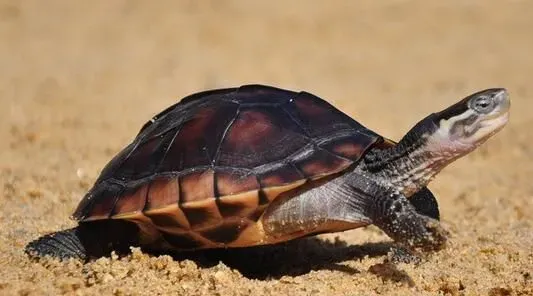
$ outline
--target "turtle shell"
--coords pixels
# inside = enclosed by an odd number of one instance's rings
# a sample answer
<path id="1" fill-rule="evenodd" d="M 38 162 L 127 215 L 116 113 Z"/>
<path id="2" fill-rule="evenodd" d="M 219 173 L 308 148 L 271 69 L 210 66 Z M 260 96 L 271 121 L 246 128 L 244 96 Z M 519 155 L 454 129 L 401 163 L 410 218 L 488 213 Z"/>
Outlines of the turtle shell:
<path id="1" fill-rule="evenodd" d="M 279 194 L 339 173 L 354 165 L 371 146 L 382 138 L 323 100 L 307 92 L 296 92 L 260 85 L 248 85 L 242 87 L 208 91 L 190 95 L 157 115 L 144 125 L 134 140 L 108 163 L 93 187 L 81 201 L 72 217 L 83 223 L 105 219 L 128 219 L 138 224 L 144 237 L 175 249 L 245 246 L 261 243 L 258 224 L 265 209 Z"/>

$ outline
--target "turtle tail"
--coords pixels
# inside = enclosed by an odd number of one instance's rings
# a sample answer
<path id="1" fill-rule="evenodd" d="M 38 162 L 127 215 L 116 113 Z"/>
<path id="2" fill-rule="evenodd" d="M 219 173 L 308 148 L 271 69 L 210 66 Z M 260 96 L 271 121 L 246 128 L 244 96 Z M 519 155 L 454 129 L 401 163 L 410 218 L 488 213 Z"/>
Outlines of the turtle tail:
<path id="1" fill-rule="evenodd" d="M 91 259 L 109 255 L 113 250 L 121 254 L 128 253 L 130 246 L 138 246 L 138 227 L 133 223 L 122 220 L 103 220 L 86 223 L 82 223 L 77 227 L 44 235 L 26 245 L 25 252 L 32 258 L 40 258 L 48 256 L 64 260 L 72 258 L 84 261 Z"/>

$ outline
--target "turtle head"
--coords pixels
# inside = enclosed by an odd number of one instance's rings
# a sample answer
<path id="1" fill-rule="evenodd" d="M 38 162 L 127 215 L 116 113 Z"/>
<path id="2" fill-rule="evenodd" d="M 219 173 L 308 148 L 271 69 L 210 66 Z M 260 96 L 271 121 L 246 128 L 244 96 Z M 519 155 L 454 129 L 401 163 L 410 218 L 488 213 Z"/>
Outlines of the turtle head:
<path id="1" fill-rule="evenodd" d="M 506 90 L 502 88 L 493 88 L 484 90 L 473 94 L 463 99 L 457 103 L 439 112 L 433 114 L 428 117 L 435 126 L 435 130 L 429 136 L 430 142 L 439 146 L 440 150 L 457 153 L 460 155 L 466 154 L 476 148 L 505 126 L 508 120 L 509 114 L 510 102 L 508 94 Z"/>
<path id="2" fill-rule="evenodd" d="M 506 125 L 509 115 L 510 102 L 507 90 L 500 88 L 485 90 L 472 94 L 440 112 L 434 113 L 423 119 L 408 132 L 397 145 L 390 148 L 372 153 L 364 159 L 369 170 L 381 175 L 390 184 L 405 195 L 410 196 L 428 184 L 436 174 L 453 161 L 471 152 Z"/>

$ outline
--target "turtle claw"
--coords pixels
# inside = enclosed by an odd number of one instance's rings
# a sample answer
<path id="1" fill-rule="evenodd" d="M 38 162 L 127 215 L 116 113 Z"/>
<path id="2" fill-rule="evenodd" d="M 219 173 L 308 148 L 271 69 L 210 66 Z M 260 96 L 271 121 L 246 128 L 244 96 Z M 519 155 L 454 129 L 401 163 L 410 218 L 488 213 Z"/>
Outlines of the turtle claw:
<path id="1" fill-rule="evenodd" d="M 400 263 L 414 264 L 416 265 L 420 264 L 423 260 L 422 255 L 414 251 L 399 245 L 392 247 L 391 251 L 387 254 L 387 258 L 385 261 L 395 264 Z"/>
<path id="2" fill-rule="evenodd" d="M 440 222 L 429 217 L 417 214 L 418 218 L 413 220 L 415 221 L 419 219 L 420 223 L 416 223 L 411 226 L 412 237 L 406 239 L 403 243 L 407 248 L 421 249 L 423 251 L 437 251 L 443 249 L 446 245 L 447 239 L 449 232 L 444 229 L 440 224 Z"/>
<path id="3" fill-rule="evenodd" d="M 427 220 L 425 224 L 427 233 L 426 235 L 427 239 L 425 244 L 421 247 L 425 250 L 431 250 L 436 251 L 441 250 L 446 247 L 447 239 L 450 233 L 442 227 L 439 221 L 429 218 L 424 216 L 426 220 Z"/>
<path id="4" fill-rule="evenodd" d="M 437 224 L 432 227 L 427 227 L 427 233 L 423 236 L 424 240 L 411 240 L 406 243 L 398 243 L 392 247 L 390 252 L 387 255 L 386 261 L 396 264 L 399 263 L 404 263 L 418 265 L 423 262 L 429 254 L 427 253 L 435 252 L 441 250 L 446 247 L 447 235 L 449 233 Z"/>
<path id="5" fill-rule="evenodd" d="M 423 260 L 427 257 L 427 253 L 441 250 L 445 248 L 449 232 L 444 229 L 439 223 L 438 221 L 421 215 L 422 219 L 426 220 L 425 223 L 418 224 L 423 227 L 421 227 L 412 238 L 402 242 L 397 242 L 396 244 L 387 255 L 386 261 L 396 264 L 401 263 L 413 264 L 417 265 L 423 262 Z"/>

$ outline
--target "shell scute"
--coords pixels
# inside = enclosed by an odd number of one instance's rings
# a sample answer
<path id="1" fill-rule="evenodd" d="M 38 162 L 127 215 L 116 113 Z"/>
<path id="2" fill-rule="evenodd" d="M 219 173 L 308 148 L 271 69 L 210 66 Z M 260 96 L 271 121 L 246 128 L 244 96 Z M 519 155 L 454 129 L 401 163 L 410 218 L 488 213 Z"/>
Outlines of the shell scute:
<path id="1" fill-rule="evenodd" d="M 180 177 L 180 189 L 181 187 L 180 203 L 185 204 L 197 201 L 201 201 L 215 197 L 214 178 L 214 170 L 205 170 L 191 173 Z"/>
<path id="2" fill-rule="evenodd" d="M 116 202 L 123 190 L 123 186 L 119 184 L 108 182 L 105 184 L 101 184 L 96 186 L 91 190 L 86 195 L 79 204 L 72 216 L 75 219 L 82 221 L 86 221 L 106 219 L 110 217 L 113 211 Z"/>
<path id="3" fill-rule="evenodd" d="M 217 200 L 217 204 L 220 212 L 223 217 L 247 217 L 256 210 L 259 205 L 259 191 L 257 190 L 248 192 L 242 193 L 235 195 L 222 196 Z"/>
<path id="4" fill-rule="evenodd" d="M 312 153 L 308 153 L 304 158 L 298 159 L 294 161 L 295 164 L 304 175 L 308 178 L 316 179 L 317 178 L 344 170 L 353 163 L 352 161 L 338 156 L 328 152 L 323 149 L 313 149 Z"/>
<path id="5" fill-rule="evenodd" d="M 247 171 L 237 170 L 217 170 L 215 174 L 216 178 L 216 182 L 217 196 L 227 196 L 249 191 L 260 189 L 260 185 L 255 174 Z"/>
<path id="6" fill-rule="evenodd" d="M 227 126 L 233 119 L 237 115 L 238 105 L 233 103 L 219 103 L 212 106 L 208 106 L 200 109 L 185 122 L 181 126 L 177 126 L 173 132 L 174 136 L 173 142 L 168 148 L 160 166 L 158 167 L 157 172 L 180 171 L 201 166 L 206 166 L 211 165 L 215 158 L 218 151 L 219 142 L 225 132 Z"/>
<path id="7" fill-rule="evenodd" d="M 260 181 L 262 187 L 265 188 L 283 185 L 293 183 L 300 180 L 305 179 L 305 177 L 302 172 L 299 171 L 297 167 L 290 163 L 278 163 L 280 164 L 266 166 L 258 173 L 258 177 Z"/>
<path id="8" fill-rule="evenodd" d="M 180 191 L 178 178 L 172 177 L 174 178 L 165 178 L 157 179 L 152 181 L 149 186 L 149 190 L 146 204 L 145 211 L 149 211 L 155 209 L 159 209 L 165 207 L 165 206 L 176 205 L 179 203 L 180 197 Z"/>
<path id="9" fill-rule="evenodd" d="M 334 139 L 328 142 L 322 144 L 319 146 L 334 154 L 352 161 L 357 161 L 364 153 L 371 146 L 376 142 L 373 138 L 368 136 L 368 135 L 357 132 L 355 132 Z"/>
<path id="10" fill-rule="evenodd" d="M 207 239 L 212 242 L 219 243 L 227 244 L 232 242 L 236 240 L 239 236 L 241 232 L 252 223 L 244 219 L 238 219 L 231 221 L 227 221 L 210 229 L 208 229 L 198 233 Z"/>
<path id="11" fill-rule="evenodd" d="M 272 202 L 275 199 L 281 194 L 283 193 L 299 187 L 306 183 L 307 181 L 308 180 L 304 179 L 292 183 L 280 186 L 275 186 L 262 189 L 264 196 L 268 201 L 268 202 Z"/>
<path id="12" fill-rule="evenodd" d="M 196 230 L 216 224 L 222 221 L 223 217 L 218 209 L 215 198 L 209 198 L 209 199 L 193 202 L 185 203 L 180 206 L 190 224 L 192 229 Z"/>
<path id="13" fill-rule="evenodd" d="M 138 213 L 142 212 L 145 206 L 147 198 L 148 189 L 149 185 L 148 184 L 136 189 L 121 195 L 118 198 L 113 211 L 114 213 L 113 218 L 117 218 L 119 216 L 128 214 L 133 213 Z"/>
<path id="14" fill-rule="evenodd" d="M 348 131 L 366 129 L 366 128 L 327 102 L 313 95 L 306 92 L 300 92 L 292 101 L 282 107 L 291 115 L 291 116 L 295 122 L 304 129 L 309 136 L 313 138 L 318 138 L 330 135 L 330 134 L 345 130 Z"/>
<path id="15" fill-rule="evenodd" d="M 182 209 L 177 204 L 173 204 L 165 207 L 152 210 L 145 211 L 144 214 L 149 218 L 150 218 L 155 227 L 163 231 L 171 231 L 177 229 L 183 230 L 187 230 L 191 228 L 190 224 Z"/>
<path id="16" fill-rule="evenodd" d="M 216 164 L 220 166 L 224 166 L 248 168 L 253 168 L 264 164 L 283 160 L 286 156 L 298 151 L 301 147 L 306 145 L 309 141 L 302 133 L 296 125 L 289 120 L 285 114 L 281 113 L 274 107 L 260 107 L 254 108 L 248 107 L 241 111 L 227 131 L 223 140 L 222 140 Z"/>

